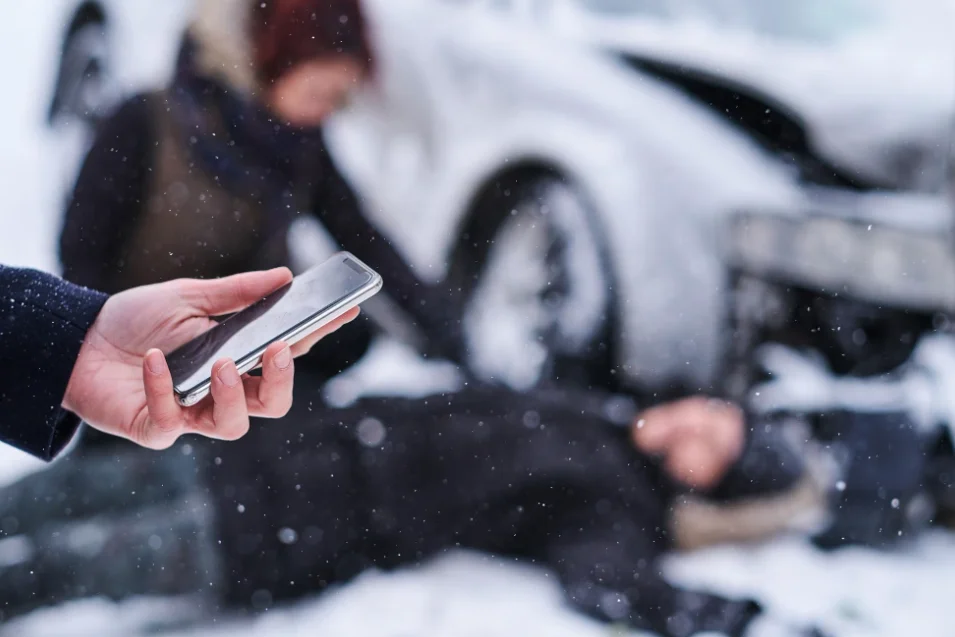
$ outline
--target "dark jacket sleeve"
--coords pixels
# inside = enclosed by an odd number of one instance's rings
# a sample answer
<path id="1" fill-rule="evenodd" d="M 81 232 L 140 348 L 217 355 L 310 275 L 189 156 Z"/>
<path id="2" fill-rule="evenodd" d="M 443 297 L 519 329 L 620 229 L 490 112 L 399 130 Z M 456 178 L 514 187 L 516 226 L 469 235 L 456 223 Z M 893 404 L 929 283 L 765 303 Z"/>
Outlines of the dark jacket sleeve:
<path id="1" fill-rule="evenodd" d="M 326 151 L 324 155 L 323 178 L 316 198 L 317 206 L 314 212 L 318 220 L 342 248 L 355 254 L 384 278 L 384 295 L 393 300 L 407 322 L 427 339 L 426 349 L 423 353 L 458 360 L 462 351 L 460 335 L 460 304 L 454 290 L 440 289 L 421 282 L 412 269 L 389 242 L 364 215 L 359 200 Z"/>
<path id="2" fill-rule="evenodd" d="M 60 407 L 83 339 L 108 297 L 41 272 L 0 266 L 0 440 L 44 460 L 51 460 L 71 441 L 80 420 Z"/>
<path id="3" fill-rule="evenodd" d="M 110 117 L 101 126 L 79 174 L 66 214 L 60 238 L 60 257 L 63 267 L 64 278 L 74 283 L 109 292 L 119 291 L 111 288 L 112 273 L 120 267 L 121 250 L 128 232 L 138 218 L 147 187 L 147 181 L 150 170 L 150 151 L 155 135 L 151 125 L 150 106 L 148 96 L 136 96 L 127 101 Z"/>
<path id="4" fill-rule="evenodd" d="M 737 460 L 729 469 L 717 487 L 707 494 L 708 499 L 719 502 L 727 502 L 746 498 L 771 496 L 784 493 L 798 486 L 807 473 L 804 459 L 785 436 L 781 426 L 777 423 L 769 423 L 747 414 L 747 434 L 742 452 Z"/>

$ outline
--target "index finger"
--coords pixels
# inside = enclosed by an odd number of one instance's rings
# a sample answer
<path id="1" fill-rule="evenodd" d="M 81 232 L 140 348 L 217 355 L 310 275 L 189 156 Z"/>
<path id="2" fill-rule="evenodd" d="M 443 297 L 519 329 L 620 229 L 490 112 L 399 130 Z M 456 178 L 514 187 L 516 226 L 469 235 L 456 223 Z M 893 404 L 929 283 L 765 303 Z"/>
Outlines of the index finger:
<path id="1" fill-rule="evenodd" d="M 244 273 L 218 279 L 182 281 L 181 297 L 197 310 L 208 316 L 223 315 L 242 310 L 268 295 L 292 280 L 292 272 L 287 268 L 282 267 L 270 270 Z"/>

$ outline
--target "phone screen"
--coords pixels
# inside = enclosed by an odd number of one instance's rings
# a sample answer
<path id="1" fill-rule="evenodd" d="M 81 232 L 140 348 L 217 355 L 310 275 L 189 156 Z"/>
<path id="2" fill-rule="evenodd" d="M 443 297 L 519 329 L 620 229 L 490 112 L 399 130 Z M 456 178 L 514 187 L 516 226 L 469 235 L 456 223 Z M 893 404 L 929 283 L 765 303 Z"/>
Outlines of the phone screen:
<path id="1" fill-rule="evenodd" d="M 210 379 L 213 365 L 222 358 L 231 358 L 238 364 L 252 353 L 286 337 L 297 329 L 368 286 L 377 275 L 348 256 L 338 255 L 298 276 L 293 281 L 251 306 L 231 316 L 213 328 L 168 355 L 167 360 L 176 390 L 183 393 L 191 391 Z"/>

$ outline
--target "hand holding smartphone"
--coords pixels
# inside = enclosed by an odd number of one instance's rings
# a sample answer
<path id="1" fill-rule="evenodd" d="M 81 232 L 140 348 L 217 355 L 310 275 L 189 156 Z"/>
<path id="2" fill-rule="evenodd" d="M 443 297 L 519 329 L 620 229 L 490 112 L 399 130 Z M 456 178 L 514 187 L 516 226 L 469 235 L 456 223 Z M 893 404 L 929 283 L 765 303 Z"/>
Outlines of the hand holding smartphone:
<path id="1" fill-rule="evenodd" d="M 263 354 L 270 344 L 282 340 L 291 346 L 373 296 L 382 288 L 383 282 L 380 276 L 350 253 L 341 252 L 325 262 L 303 273 L 281 288 L 249 307 L 235 314 L 166 356 L 178 400 L 184 406 L 195 405 L 210 392 L 213 364 L 223 358 L 233 359 L 241 375 L 259 366 Z"/>

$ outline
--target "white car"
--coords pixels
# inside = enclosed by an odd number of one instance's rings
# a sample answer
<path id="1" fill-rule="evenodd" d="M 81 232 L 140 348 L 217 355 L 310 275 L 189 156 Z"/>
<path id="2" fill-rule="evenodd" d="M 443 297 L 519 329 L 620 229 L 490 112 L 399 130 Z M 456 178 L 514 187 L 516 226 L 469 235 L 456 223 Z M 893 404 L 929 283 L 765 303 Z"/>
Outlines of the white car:
<path id="1" fill-rule="evenodd" d="M 523 388 L 547 376 L 565 377 L 582 371 L 564 362 L 584 360 L 615 375 L 617 381 L 651 389 L 675 381 L 700 388 L 721 383 L 737 300 L 730 293 L 730 263 L 766 255 L 739 254 L 740 240 L 724 241 L 737 213 L 803 218 L 819 215 L 883 222 L 948 241 L 952 215 L 937 194 L 948 144 L 926 143 L 952 120 L 945 78 L 910 78 L 922 101 L 911 108 L 887 86 L 859 98 L 847 89 L 812 102 L 812 71 L 838 89 L 839 74 L 820 65 L 819 42 L 786 44 L 767 37 L 756 46 L 754 37 L 690 22 L 689 33 L 710 33 L 702 43 L 686 37 L 686 25 L 662 13 L 641 24 L 634 10 L 710 4 L 647 0 L 369 0 L 380 61 L 380 93 L 338 122 L 334 137 L 339 155 L 377 220 L 422 273 L 464 290 L 470 301 L 464 321 L 471 365 L 483 376 Z M 877 302 L 911 297 L 902 278 L 916 255 L 904 253 L 893 271 L 867 284 Z M 945 275 L 930 282 L 929 305 L 948 298 L 943 288 L 954 269 L 949 252 L 932 245 Z M 766 61 L 750 62 L 756 50 L 771 51 L 803 72 L 775 80 Z M 824 267 L 814 256 L 827 245 L 813 235 L 796 261 Z M 874 117 L 855 129 L 850 126 L 881 108 L 902 113 L 901 121 Z M 874 121 L 907 124 L 886 127 L 868 138 L 858 133 Z M 745 13 L 758 0 L 721 0 Z M 850 0 L 829 5 L 853 20 Z M 828 266 L 839 274 L 858 265 L 843 261 Z M 857 60 L 874 82 L 874 71 Z"/>

